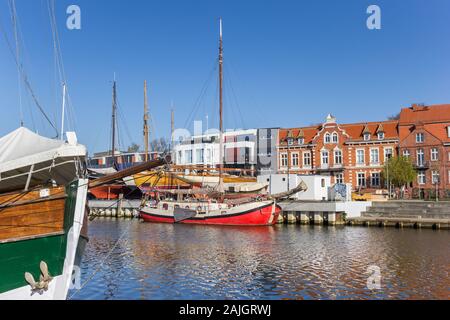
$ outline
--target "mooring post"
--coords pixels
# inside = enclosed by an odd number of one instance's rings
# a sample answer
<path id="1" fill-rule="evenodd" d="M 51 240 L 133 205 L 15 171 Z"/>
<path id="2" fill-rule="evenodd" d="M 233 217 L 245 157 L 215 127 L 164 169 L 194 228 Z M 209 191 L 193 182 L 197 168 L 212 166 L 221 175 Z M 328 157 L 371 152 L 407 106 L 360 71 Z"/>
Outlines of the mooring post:
<path id="1" fill-rule="evenodd" d="M 121 214 L 123 202 L 123 195 L 121 192 L 119 195 L 118 205 L 117 206 L 116 218 L 120 216 Z"/>

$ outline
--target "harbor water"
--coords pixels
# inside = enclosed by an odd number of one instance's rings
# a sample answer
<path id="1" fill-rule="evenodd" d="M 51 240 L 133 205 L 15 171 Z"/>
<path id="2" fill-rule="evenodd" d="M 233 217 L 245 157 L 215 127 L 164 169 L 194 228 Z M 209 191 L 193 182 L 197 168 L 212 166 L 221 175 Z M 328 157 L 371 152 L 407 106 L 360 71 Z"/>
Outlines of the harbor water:
<path id="1" fill-rule="evenodd" d="M 68 292 L 71 299 L 301 299 L 450 299 L 450 232 L 445 230 L 427 230 L 384 228 L 279 225 L 272 227 L 224 227 L 141 223 L 137 220 L 103 219 L 99 218 L 89 224 L 89 240 L 81 266 L 81 289 Z M 368 287 L 368 279 L 374 276 L 374 270 L 379 270 L 378 287 Z"/>

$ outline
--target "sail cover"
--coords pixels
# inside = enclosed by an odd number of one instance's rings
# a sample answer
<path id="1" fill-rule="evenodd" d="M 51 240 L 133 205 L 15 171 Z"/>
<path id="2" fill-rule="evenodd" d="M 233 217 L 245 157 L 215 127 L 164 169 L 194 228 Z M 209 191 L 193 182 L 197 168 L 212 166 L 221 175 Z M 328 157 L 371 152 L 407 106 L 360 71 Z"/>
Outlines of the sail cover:
<path id="1" fill-rule="evenodd" d="M 43 137 L 35 133 L 24 127 L 22 127 L 0 138 L 0 193 L 9 190 L 23 188 L 28 184 L 30 186 L 47 182 L 51 179 L 59 184 L 65 184 L 73 180 L 79 170 L 79 160 L 84 161 L 86 154 L 86 148 L 78 144 L 74 133 L 67 133 L 69 142 Z"/>

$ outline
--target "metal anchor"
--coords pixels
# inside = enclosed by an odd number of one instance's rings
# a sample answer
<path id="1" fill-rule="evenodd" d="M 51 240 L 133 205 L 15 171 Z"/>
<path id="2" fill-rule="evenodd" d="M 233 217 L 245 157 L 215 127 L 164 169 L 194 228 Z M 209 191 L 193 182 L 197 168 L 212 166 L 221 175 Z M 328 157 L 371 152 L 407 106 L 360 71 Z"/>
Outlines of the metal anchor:
<path id="1" fill-rule="evenodd" d="M 36 292 L 47 291 L 49 283 L 52 281 L 53 277 L 51 277 L 49 273 L 47 264 L 43 261 L 41 261 L 40 264 L 40 269 L 41 273 L 40 275 L 39 282 L 36 282 L 32 274 L 28 272 L 25 273 L 25 279 L 29 285 L 30 285 L 33 292 Z"/>

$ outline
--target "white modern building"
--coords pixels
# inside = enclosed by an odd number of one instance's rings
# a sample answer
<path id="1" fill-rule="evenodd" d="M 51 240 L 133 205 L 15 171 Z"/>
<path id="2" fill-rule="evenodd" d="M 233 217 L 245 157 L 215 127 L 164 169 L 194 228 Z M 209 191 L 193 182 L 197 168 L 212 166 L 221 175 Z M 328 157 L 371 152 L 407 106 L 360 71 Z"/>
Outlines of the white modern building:
<path id="1" fill-rule="evenodd" d="M 192 136 L 181 141 L 176 144 L 173 149 L 173 154 L 175 165 L 218 167 L 220 163 L 220 146 L 218 133 L 214 133 L 196 136 Z M 247 130 L 228 131 L 223 134 L 224 146 L 223 158 L 225 167 L 231 168 L 254 169 L 257 162 L 257 129 L 251 129 Z"/>

